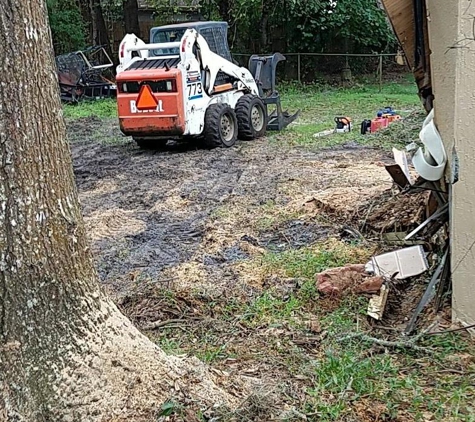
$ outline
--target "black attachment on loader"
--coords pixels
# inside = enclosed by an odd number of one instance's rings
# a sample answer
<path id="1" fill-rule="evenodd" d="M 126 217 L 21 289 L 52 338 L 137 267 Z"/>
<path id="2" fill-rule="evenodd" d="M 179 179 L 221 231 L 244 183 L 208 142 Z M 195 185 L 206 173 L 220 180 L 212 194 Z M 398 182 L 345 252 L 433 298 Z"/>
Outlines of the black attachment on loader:
<path id="1" fill-rule="evenodd" d="M 253 76 L 258 86 L 260 96 L 265 105 L 275 105 L 276 109 L 268 116 L 267 130 L 281 131 L 291 123 L 296 120 L 300 113 L 300 109 L 292 115 L 287 111 L 282 111 L 280 96 L 276 89 L 276 67 L 279 62 L 286 60 L 285 56 L 279 53 L 276 53 L 271 56 L 262 56 L 254 55 L 250 57 L 248 68 Z"/>

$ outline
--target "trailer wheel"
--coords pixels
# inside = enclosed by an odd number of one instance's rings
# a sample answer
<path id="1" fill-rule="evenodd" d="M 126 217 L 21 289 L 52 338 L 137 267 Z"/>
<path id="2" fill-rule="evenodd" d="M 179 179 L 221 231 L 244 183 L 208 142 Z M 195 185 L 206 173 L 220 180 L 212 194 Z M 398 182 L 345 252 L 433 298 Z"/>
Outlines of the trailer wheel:
<path id="1" fill-rule="evenodd" d="M 210 105 L 206 111 L 205 116 L 204 137 L 206 145 L 212 147 L 232 147 L 236 142 L 238 134 L 238 128 L 237 119 L 234 110 L 227 104 L 221 103 Z"/>
<path id="2" fill-rule="evenodd" d="M 245 140 L 250 140 L 264 136 L 266 132 L 267 120 L 267 110 L 261 98 L 249 94 L 245 94 L 238 101 L 235 109 L 238 122 L 239 134 L 239 138 Z"/>
<path id="3" fill-rule="evenodd" d="M 136 142 L 140 149 L 148 150 L 155 149 L 159 149 L 165 147 L 167 144 L 168 140 L 164 139 L 151 139 L 137 138 L 133 138 L 135 142 Z"/>

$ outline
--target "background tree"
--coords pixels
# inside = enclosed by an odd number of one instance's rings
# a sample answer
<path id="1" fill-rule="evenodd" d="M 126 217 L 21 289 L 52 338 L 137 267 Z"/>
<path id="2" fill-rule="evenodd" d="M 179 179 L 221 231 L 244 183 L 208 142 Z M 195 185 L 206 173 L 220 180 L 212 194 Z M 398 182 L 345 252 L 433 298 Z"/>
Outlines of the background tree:
<path id="1" fill-rule="evenodd" d="M 103 9 L 100 0 L 91 0 L 92 22 L 92 44 L 98 46 L 103 46 L 112 58 L 112 53 L 110 41 L 108 32 L 106 24 L 104 17 Z"/>
<path id="2" fill-rule="evenodd" d="M 197 361 L 183 361 L 175 357 L 168 357 L 133 326 L 100 289 L 87 242 L 76 190 L 70 154 L 59 96 L 45 0 L 0 0 L 0 131 L 0 340 L 0 416 L 9 421 L 65 421 L 82 420 L 151 421 L 155 410 L 169 397 L 179 399 L 184 394 L 199 401 L 203 398 L 210 403 L 231 401 L 230 397 L 215 385 L 211 377 Z"/>
<path id="3" fill-rule="evenodd" d="M 392 31 L 388 24 L 384 13 L 380 8 L 377 0 L 277 0 L 273 2 L 262 0 L 227 0 L 223 2 L 216 0 L 202 2 L 203 15 L 215 19 L 227 20 L 231 27 L 231 41 L 235 49 L 241 52 L 253 52 L 259 50 L 272 50 L 277 41 L 281 40 L 280 46 L 285 42 L 288 52 L 306 52 L 339 51 L 344 40 L 351 37 L 352 42 L 349 47 L 352 52 L 362 52 L 374 50 L 381 51 L 394 41 Z"/>
<path id="4" fill-rule="evenodd" d="M 116 16 L 127 17 L 126 25 L 138 25 L 138 9 L 134 9 L 133 3 L 137 4 L 137 0 L 124 0 L 123 5 L 115 0 L 47 0 L 49 21 L 53 39 L 54 50 L 56 55 L 81 49 L 88 45 L 101 45 L 105 47 L 109 54 L 111 54 L 111 46 L 107 24 L 105 17 L 104 9 L 112 12 L 111 14 L 115 19 Z M 119 15 L 116 10 L 120 10 Z"/>
<path id="5" fill-rule="evenodd" d="M 138 0 L 123 0 L 123 17 L 125 28 L 126 33 L 133 33 L 139 37 L 141 36 L 138 15 Z"/>
<path id="6" fill-rule="evenodd" d="M 157 9 L 157 24 L 173 23 L 178 17 L 193 15 L 199 10 L 204 18 L 215 20 L 226 20 L 230 26 L 229 37 L 230 44 L 234 51 L 244 53 L 269 52 L 278 50 L 286 52 L 343 52 L 362 53 L 387 51 L 394 52 L 395 46 L 395 39 L 384 12 L 380 9 L 379 0 L 276 0 L 272 2 L 263 0 L 175 0 L 149 0 Z M 76 0 L 48 0 L 51 24 L 55 47 L 67 43 L 70 38 L 76 39 L 77 29 L 86 27 L 88 44 L 110 45 L 107 23 L 111 21 L 123 21 L 126 32 L 139 34 L 138 0 Z M 140 34 L 146 38 L 148 34 Z"/>
<path id="7" fill-rule="evenodd" d="M 84 48 L 86 44 L 86 24 L 78 4 L 75 0 L 47 0 L 47 5 L 50 25 L 56 54 L 60 54 Z"/>

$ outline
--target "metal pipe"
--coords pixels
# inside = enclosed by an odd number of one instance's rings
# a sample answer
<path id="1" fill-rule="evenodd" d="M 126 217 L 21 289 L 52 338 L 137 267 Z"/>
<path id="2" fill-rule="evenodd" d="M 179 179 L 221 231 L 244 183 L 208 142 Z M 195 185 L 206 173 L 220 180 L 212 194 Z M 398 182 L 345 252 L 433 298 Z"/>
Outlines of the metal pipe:
<path id="1" fill-rule="evenodd" d="M 302 54 L 298 53 L 298 82 L 301 83 L 301 55 Z"/>
<path id="2" fill-rule="evenodd" d="M 140 46 L 136 46 L 128 48 L 127 51 L 135 51 L 148 50 L 152 50 L 166 48 L 170 49 L 171 48 L 180 48 L 181 44 L 181 42 L 171 42 L 167 43 L 159 43 L 147 44 Z"/>
<path id="3" fill-rule="evenodd" d="M 381 57 L 379 56 L 388 57 L 396 57 L 398 53 L 392 53 L 370 54 L 366 54 L 346 53 L 281 53 L 285 56 L 329 56 L 364 57 Z M 238 56 L 250 56 L 250 54 L 242 53 L 233 53 L 233 55 Z"/>

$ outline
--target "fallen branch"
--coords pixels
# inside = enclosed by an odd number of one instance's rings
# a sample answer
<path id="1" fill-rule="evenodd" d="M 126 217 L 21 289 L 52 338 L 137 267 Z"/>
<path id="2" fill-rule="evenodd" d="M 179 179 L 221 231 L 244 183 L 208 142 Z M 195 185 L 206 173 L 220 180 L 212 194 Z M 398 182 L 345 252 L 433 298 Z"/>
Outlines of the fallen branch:
<path id="1" fill-rule="evenodd" d="M 149 330 L 158 329 L 168 325 L 175 324 L 180 324 L 178 325 L 173 325 L 173 328 L 181 328 L 185 325 L 182 325 L 188 323 L 192 320 L 195 321 L 199 320 L 203 320 L 203 318 L 201 317 L 190 317 L 188 318 L 169 319 L 164 321 L 160 320 L 154 321 L 142 327 L 143 330 Z"/>
<path id="2" fill-rule="evenodd" d="M 416 343 L 420 337 L 419 335 L 406 340 L 396 341 L 391 341 L 380 339 L 373 337 L 367 335 L 363 333 L 355 333 L 335 338 L 337 342 L 343 342 L 354 339 L 360 339 L 364 341 L 373 343 L 381 346 L 393 348 L 403 348 L 410 349 L 427 353 L 433 353 L 432 349 L 420 346 L 414 343 Z"/>
<path id="3" fill-rule="evenodd" d="M 468 330 L 473 329 L 475 328 L 475 324 L 470 325 L 454 329 L 447 330 L 436 332 L 427 332 L 426 335 L 429 336 L 446 334 L 451 333 Z"/>
<path id="4" fill-rule="evenodd" d="M 461 370 L 451 369 L 445 369 L 443 370 L 439 370 L 438 373 L 451 373 L 461 375 L 466 375 L 466 372 Z"/>
<path id="5" fill-rule="evenodd" d="M 183 319 L 168 319 L 170 320 L 160 321 L 160 320 L 152 322 L 148 324 L 143 327 L 144 330 L 151 330 L 158 329 L 160 328 L 171 324 L 187 322 Z"/>

